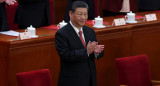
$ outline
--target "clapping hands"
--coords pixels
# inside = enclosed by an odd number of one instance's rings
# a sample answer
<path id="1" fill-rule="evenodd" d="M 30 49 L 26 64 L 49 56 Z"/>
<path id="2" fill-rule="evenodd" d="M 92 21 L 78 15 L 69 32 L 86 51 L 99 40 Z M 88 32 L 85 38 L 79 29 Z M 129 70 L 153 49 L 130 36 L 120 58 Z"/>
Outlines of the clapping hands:
<path id="1" fill-rule="evenodd" d="M 94 42 L 89 41 L 87 47 L 88 54 L 91 54 L 93 52 L 96 54 L 98 54 L 104 50 L 104 45 L 98 45 L 98 42 L 92 41 Z"/>
<path id="2" fill-rule="evenodd" d="M 8 5 L 12 5 L 18 2 L 15 0 L 5 0 L 5 3 Z"/>

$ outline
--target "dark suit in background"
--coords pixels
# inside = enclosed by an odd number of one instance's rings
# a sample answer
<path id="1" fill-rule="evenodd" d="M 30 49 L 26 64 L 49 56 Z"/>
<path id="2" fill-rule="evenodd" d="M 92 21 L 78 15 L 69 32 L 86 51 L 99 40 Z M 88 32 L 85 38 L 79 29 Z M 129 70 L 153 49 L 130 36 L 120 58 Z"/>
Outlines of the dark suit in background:
<path id="1" fill-rule="evenodd" d="M 150 11 L 159 10 L 160 8 L 160 0 L 138 0 L 138 7 L 140 11 Z"/>
<path id="2" fill-rule="evenodd" d="M 72 3 L 72 2 L 77 1 L 82 1 L 88 4 L 89 7 L 88 16 L 89 21 L 90 19 L 94 19 L 95 17 L 95 5 L 94 0 L 67 0 L 67 6 L 65 16 L 65 21 L 67 22 L 71 19 L 69 17 L 69 13 Z"/>
<path id="3" fill-rule="evenodd" d="M 49 0 L 19 0 L 19 3 L 16 14 L 15 21 L 19 26 L 20 30 L 21 29 L 31 26 L 29 25 L 33 25 L 33 27 L 38 27 L 50 25 L 50 13 L 49 4 Z"/>
<path id="4" fill-rule="evenodd" d="M 0 31 L 4 31 L 8 30 L 8 24 L 7 19 L 7 15 L 5 7 L 5 3 L 0 3 Z"/>
<path id="5" fill-rule="evenodd" d="M 56 48 L 60 57 L 61 68 L 60 69 L 59 79 L 58 86 L 97 86 L 96 73 L 96 68 L 94 58 L 95 60 L 95 54 L 93 53 L 88 56 L 87 51 L 87 50 L 83 45 L 79 37 L 73 28 L 70 23 L 68 24 L 59 30 L 57 32 L 55 36 L 55 42 Z M 89 41 L 95 41 L 97 42 L 96 36 L 94 30 L 88 27 L 84 26 L 83 27 L 83 31 L 86 44 L 86 46 Z M 98 55 L 98 59 L 103 56 L 104 52 L 103 51 Z"/>

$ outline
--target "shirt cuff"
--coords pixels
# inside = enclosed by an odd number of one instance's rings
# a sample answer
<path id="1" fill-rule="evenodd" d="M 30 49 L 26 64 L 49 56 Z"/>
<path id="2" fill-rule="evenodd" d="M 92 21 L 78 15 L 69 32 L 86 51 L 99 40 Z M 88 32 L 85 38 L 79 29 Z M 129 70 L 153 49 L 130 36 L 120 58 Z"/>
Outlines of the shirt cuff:
<path id="1" fill-rule="evenodd" d="M 95 56 L 96 60 L 97 59 L 99 54 L 95 54 L 94 52 Z"/>

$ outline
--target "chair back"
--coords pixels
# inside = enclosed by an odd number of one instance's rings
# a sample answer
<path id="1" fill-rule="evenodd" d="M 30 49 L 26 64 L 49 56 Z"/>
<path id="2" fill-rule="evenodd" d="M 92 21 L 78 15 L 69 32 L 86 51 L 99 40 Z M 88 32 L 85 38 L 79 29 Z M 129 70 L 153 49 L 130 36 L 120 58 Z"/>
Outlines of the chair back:
<path id="1" fill-rule="evenodd" d="M 119 84 L 121 85 L 136 86 L 151 86 L 151 78 L 149 65 L 148 58 L 146 55 L 139 55 L 137 56 L 133 56 L 121 58 L 116 58 L 116 63 L 118 74 L 119 80 Z"/>
<path id="2" fill-rule="evenodd" d="M 17 73 L 16 75 L 18 82 L 18 86 L 52 86 L 52 81 L 50 71 L 47 69 L 43 69 L 41 70 L 31 71 L 27 72 Z"/>

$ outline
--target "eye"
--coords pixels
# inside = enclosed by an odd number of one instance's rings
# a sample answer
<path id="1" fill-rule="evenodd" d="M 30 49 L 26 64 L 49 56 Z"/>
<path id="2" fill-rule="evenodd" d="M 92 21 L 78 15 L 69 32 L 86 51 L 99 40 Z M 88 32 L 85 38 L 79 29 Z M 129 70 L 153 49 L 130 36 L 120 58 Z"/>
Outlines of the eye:
<path id="1" fill-rule="evenodd" d="M 80 13 L 77 15 L 81 16 L 83 14 Z"/>

